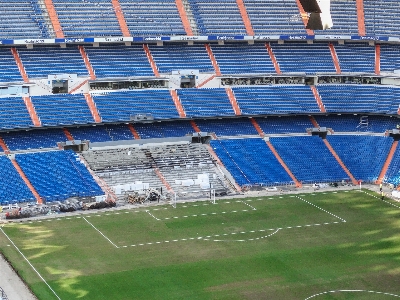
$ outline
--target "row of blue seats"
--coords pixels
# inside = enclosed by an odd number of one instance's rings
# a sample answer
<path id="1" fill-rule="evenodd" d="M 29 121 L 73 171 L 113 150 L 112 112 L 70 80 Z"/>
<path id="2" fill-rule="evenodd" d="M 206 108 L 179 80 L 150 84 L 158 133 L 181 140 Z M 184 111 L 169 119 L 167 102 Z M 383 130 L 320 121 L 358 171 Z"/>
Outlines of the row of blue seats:
<path id="1" fill-rule="evenodd" d="M 247 115 L 316 114 L 321 113 L 310 87 L 298 85 L 286 85 L 282 86 L 272 85 L 260 87 L 238 87 L 232 89 L 242 115 Z M 132 90 L 104 93 L 97 93 L 91 94 L 103 122 L 129 122 L 136 114 L 151 114 L 154 119 L 179 119 L 178 111 L 169 91 L 165 89 L 158 90 Z M 328 85 L 320 84 L 317 88 L 327 113 L 371 113 L 397 115 L 400 96 L 400 89 L 391 86 L 355 85 Z M 94 123 L 94 119 L 83 94 L 55 94 L 57 95 L 31 96 L 32 102 L 43 126 L 62 126 Z M 235 116 L 230 100 L 226 91 L 222 88 L 202 89 L 191 88 L 176 90 L 187 118 Z M 19 97 L 0 98 L 0 129 L 27 128 L 33 126 L 31 119 L 23 100 Z"/>
<path id="2" fill-rule="evenodd" d="M 103 192 L 85 167 L 80 161 L 79 157 L 71 151 L 52 151 L 39 153 L 17 154 L 15 158 L 28 179 L 42 198 L 48 202 L 65 200 L 71 197 L 82 197 L 102 195 Z M 239 185 L 269 185 L 292 184 L 293 180 L 278 161 L 269 147 L 263 139 L 254 137 L 245 139 L 212 140 L 211 145 L 228 170 Z M 350 180 L 347 175 L 319 136 L 298 136 L 296 137 L 271 137 L 270 142 L 298 181 L 305 183 L 324 182 Z M 327 138 L 331 145 L 352 174 L 358 180 L 373 181 L 377 179 L 391 147 L 393 143 L 393 138 L 380 136 L 335 135 Z M 0 183 L 0 204 L 15 202 L 34 201 L 34 197 L 19 175 L 9 159 L 5 156 L 0 156 L 0 166 L 3 171 L 3 177 Z M 398 168 L 400 161 L 400 151 L 398 148 L 384 181 L 399 184 L 400 175 Z"/>
<path id="3" fill-rule="evenodd" d="M 129 47 L 122 45 L 108 45 L 99 47 L 85 47 L 89 59 L 97 78 L 116 78 L 136 76 L 155 76 L 142 45 L 134 45 Z M 49 75 L 58 74 L 76 74 L 80 76 L 88 76 L 88 72 L 80 52 L 77 46 L 70 46 L 66 48 L 37 46 L 32 49 L 18 48 L 19 55 L 29 78 L 45 78 Z M 336 74 L 328 43 L 315 43 L 310 45 L 301 43 L 286 43 L 282 45 L 275 43 L 270 43 L 280 69 L 283 73 L 325 73 Z M 210 45 L 222 74 L 275 74 L 275 70 L 264 43 L 257 43 L 253 45 L 241 44 Z M 150 49 L 159 73 L 170 73 L 175 70 L 192 69 L 212 73 L 214 69 L 205 47 L 201 45 L 166 44 L 162 47 L 150 45 Z M 334 45 L 342 72 L 375 73 L 375 48 L 364 44 L 350 44 Z M 4 63 L 4 67 L 0 71 L 0 82 L 9 82 L 22 81 L 17 65 L 9 48 L 2 48 L 0 52 L 0 60 Z M 381 72 L 392 72 L 400 67 L 400 47 L 393 45 L 381 45 Z"/>
<path id="4" fill-rule="evenodd" d="M 113 7 L 109 1 L 99 0 L 95 2 L 72 0 L 54 0 L 54 5 L 65 37 L 110 36 L 123 36 Z M 125 18 L 127 26 L 131 35 L 185 35 L 186 33 L 174 0 L 147 1 L 120 0 L 120 6 Z M 299 34 L 306 33 L 296 2 L 285 2 L 273 0 L 244 0 L 250 22 L 256 35 Z M 198 35 L 226 34 L 231 35 L 243 35 L 247 34 L 245 26 L 238 7 L 235 1 L 221 0 L 216 7 L 214 1 L 200 0 L 189 0 L 188 4 L 193 15 Z M 6 1 L 0 6 L 1 10 L 6 12 L 7 17 L 2 22 L 4 29 L 0 33 L 0 38 L 6 39 L 13 38 L 45 38 L 50 37 L 47 28 L 38 0 L 19 0 L 15 2 Z M 366 34 L 371 35 L 399 35 L 399 30 L 396 25 L 400 20 L 399 5 L 396 0 L 367 1 L 364 7 Z M 332 1 L 332 17 L 334 25 L 328 34 L 341 35 L 359 35 L 356 2 L 351 0 Z M 327 34 L 317 30 L 314 34 Z"/>
<path id="5" fill-rule="evenodd" d="M 217 140 L 211 141 L 211 145 L 225 166 L 239 185 L 274 185 L 286 183 L 293 183 L 292 179 L 280 164 L 267 145 L 265 141 L 259 138 L 245 139 Z M 326 146 L 321 138 L 317 136 L 301 136 L 299 137 L 271 137 L 270 142 L 298 181 L 305 183 L 326 182 L 350 180 L 349 177 Z M 328 137 L 328 141 L 356 179 L 366 181 L 375 181 L 379 175 L 393 142 L 393 138 L 378 136 L 337 135 Z M 399 178 L 399 172 L 392 172 L 395 176 L 389 175 L 387 181 Z M 399 166 L 400 150 L 397 156 L 396 166 Z"/>
<path id="6" fill-rule="evenodd" d="M 73 152 L 69 150 L 67 151 L 59 151 L 43 152 L 28 154 L 18 154 L 14 157 L 18 163 L 30 182 L 41 197 L 47 201 L 60 201 L 65 200 L 71 197 L 83 197 L 103 195 L 104 193 L 100 187 L 95 181 L 85 166 L 80 161 L 79 157 Z"/>
<path id="7" fill-rule="evenodd" d="M 389 116 L 365 115 L 352 115 L 317 115 L 313 117 L 319 126 L 332 129 L 334 133 L 357 133 L 361 132 L 382 133 L 396 128 L 399 123 L 397 118 Z M 61 128 L 50 128 L 46 129 L 1 132 L 0 136 L 11 151 L 49 148 L 56 148 L 58 142 L 64 142 L 68 139 Z M 97 142 L 131 140 L 135 137 L 126 123 L 121 124 L 106 124 L 91 126 L 69 127 L 68 130 L 75 140 L 88 140 L 92 143 Z M 258 136 L 257 131 L 249 118 L 226 118 L 222 119 L 197 119 L 193 121 L 202 132 L 214 133 L 219 137 L 246 136 Z M 281 116 L 255 117 L 256 121 L 265 134 L 277 134 L 306 133 L 307 129 L 314 127 L 312 119 L 308 116 Z M 141 139 L 175 137 L 182 137 L 195 131 L 190 121 L 185 120 L 167 121 L 151 123 L 136 123 L 132 125 Z"/>

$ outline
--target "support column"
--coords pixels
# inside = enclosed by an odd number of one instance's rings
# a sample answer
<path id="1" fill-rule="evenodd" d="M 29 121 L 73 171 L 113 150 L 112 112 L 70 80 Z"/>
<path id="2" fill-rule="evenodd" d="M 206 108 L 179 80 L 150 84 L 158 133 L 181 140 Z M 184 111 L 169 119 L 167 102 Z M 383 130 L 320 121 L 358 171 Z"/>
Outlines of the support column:
<path id="1" fill-rule="evenodd" d="M 35 127 L 40 127 L 42 126 L 38 116 L 32 102 L 30 97 L 23 97 L 23 100 L 25 104 L 30 116 L 33 123 Z"/>
<path id="2" fill-rule="evenodd" d="M 62 129 L 68 140 L 69 141 L 75 140 L 74 139 L 72 135 L 67 128 L 64 128 Z"/>
<path id="3" fill-rule="evenodd" d="M 136 130 L 133 126 L 134 125 L 130 123 L 129 122 L 128 127 L 130 130 L 135 140 L 136 139 L 140 139 L 140 136 Z"/>
<path id="4" fill-rule="evenodd" d="M 201 132 L 200 128 L 198 127 L 194 120 L 190 120 L 190 123 L 195 131 L 196 132 Z"/>
<path id="5" fill-rule="evenodd" d="M 303 8 L 299 0 L 296 0 L 297 5 L 302 18 L 303 23 L 305 28 L 306 28 L 309 19 L 308 15 Z M 306 29 L 307 35 L 314 35 L 314 31 L 310 29 Z"/>
<path id="6" fill-rule="evenodd" d="M 183 26 L 187 35 L 189 36 L 193 36 L 193 34 L 191 26 L 184 6 L 182 0 L 175 0 L 175 3 L 179 13 Z"/>
<path id="7" fill-rule="evenodd" d="M 124 16 L 122 9 L 120 5 L 119 0 L 111 0 L 115 13 L 121 29 L 121 31 L 124 37 L 130 37 L 131 35 Z"/>
<path id="8" fill-rule="evenodd" d="M 2 138 L 0 136 L 0 146 L 3 150 L 5 154 L 9 154 L 10 152 L 10 151 L 8 147 Z"/>
<path id="9" fill-rule="evenodd" d="M 366 35 L 365 22 L 364 9 L 363 0 L 356 0 L 357 15 L 358 25 L 358 32 L 359 36 L 364 36 Z"/>
<path id="10" fill-rule="evenodd" d="M 280 156 L 270 141 L 265 141 L 271 151 L 282 166 L 294 182 L 297 188 L 298 187 L 302 187 L 302 185 L 297 179 L 286 164 Z"/>
<path id="11" fill-rule="evenodd" d="M 244 3 L 243 0 L 236 0 L 237 5 L 243 21 L 246 31 L 247 35 L 252 36 L 254 36 L 254 31 L 250 20 L 248 16 L 246 8 Z"/>
<path id="12" fill-rule="evenodd" d="M 325 113 L 326 111 L 325 107 L 315 86 L 311 85 L 313 86 L 310 86 L 310 87 L 315 98 L 319 108 L 321 112 Z"/>
<path id="13" fill-rule="evenodd" d="M 176 108 L 179 114 L 180 118 L 186 118 L 186 114 L 180 100 L 176 91 L 177 90 L 170 90 L 170 93 Z"/>
<path id="14" fill-rule="evenodd" d="M 145 52 L 148 59 L 150 65 L 156 77 L 160 77 L 158 70 L 158 69 L 150 51 L 150 50 L 147 44 L 143 44 L 143 48 Z"/>
<path id="15" fill-rule="evenodd" d="M 380 75 L 380 44 L 375 44 L 375 73 L 376 75 Z"/>
<path id="16" fill-rule="evenodd" d="M 43 203 L 42 199 L 36 190 L 30 182 L 21 168 L 15 159 L 10 159 L 10 160 L 22 179 L 30 190 L 34 196 L 38 204 L 42 204 Z"/>
<path id="17" fill-rule="evenodd" d="M 338 57 L 333 44 L 331 43 L 329 43 L 329 47 L 334 64 L 335 68 L 337 74 L 341 74 L 341 70 Z"/>
<path id="18" fill-rule="evenodd" d="M 217 62 L 211 48 L 209 44 L 205 44 L 205 47 L 210 59 L 213 66 L 216 74 L 217 76 L 221 76 L 221 72 Z"/>
<path id="19" fill-rule="evenodd" d="M 238 104 L 235 96 L 231 88 L 225 88 L 225 90 L 227 94 L 231 104 L 234 111 L 237 116 L 241 115 L 241 110 Z"/>
<path id="20" fill-rule="evenodd" d="M 354 177 L 349 170 L 342 161 L 327 139 L 323 139 L 323 143 L 324 142 L 326 146 L 335 158 L 339 164 L 349 177 L 354 185 L 357 185 L 358 183 L 358 182 Z"/>
<path id="21" fill-rule="evenodd" d="M 376 182 L 378 184 L 382 183 L 383 180 L 386 174 L 387 170 L 390 165 L 394 155 L 397 149 L 398 143 L 398 141 L 394 141 L 389 152 L 384 164 Z"/>
<path id="22" fill-rule="evenodd" d="M 155 172 L 161 181 L 167 189 L 169 193 L 170 192 L 172 193 L 174 192 L 172 188 L 165 178 L 162 174 L 160 170 L 156 167 L 154 167 Z"/>
<path id="23" fill-rule="evenodd" d="M 86 93 L 84 95 L 85 98 L 92 115 L 95 122 L 97 123 L 101 123 L 101 119 L 98 111 L 94 101 L 91 95 L 92 94 Z"/>
<path id="24" fill-rule="evenodd" d="M 95 78 L 96 80 L 96 76 L 93 68 L 88 57 L 84 47 L 80 45 L 78 48 L 83 59 L 86 67 L 88 71 L 90 79 L 94 80 Z"/>
<path id="25" fill-rule="evenodd" d="M 44 0 L 44 3 L 46 7 L 51 22 L 57 38 L 64 38 L 64 34 L 58 18 L 58 16 L 54 6 L 52 0 Z"/>
<path id="26" fill-rule="evenodd" d="M 29 82 L 29 80 L 25 69 L 18 53 L 16 49 L 17 48 L 12 47 L 11 50 L 11 52 L 15 60 L 20 73 L 22 78 L 24 82 Z"/>
<path id="27" fill-rule="evenodd" d="M 319 125 L 313 116 L 309 116 L 311 122 L 315 128 L 319 128 L 320 126 Z"/>
<path id="28" fill-rule="evenodd" d="M 275 70 L 278 75 L 282 74 L 280 67 L 277 61 L 272 49 L 270 45 L 270 43 L 265 43 L 265 45 L 271 60 L 274 66 Z"/>
<path id="29" fill-rule="evenodd" d="M 265 134 L 255 119 L 251 117 L 250 120 L 250 121 L 253 125 L 258 133 L 261 137 L 264 137 Z"/>

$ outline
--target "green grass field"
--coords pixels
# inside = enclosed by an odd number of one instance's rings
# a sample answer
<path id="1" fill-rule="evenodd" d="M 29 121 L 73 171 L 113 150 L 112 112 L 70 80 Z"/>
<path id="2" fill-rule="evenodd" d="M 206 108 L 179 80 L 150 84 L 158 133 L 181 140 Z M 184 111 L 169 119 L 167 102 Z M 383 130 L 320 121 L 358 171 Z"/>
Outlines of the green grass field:
<path id="1" fill-rule="evenodd" d="M 121 211 L 108 210 L 86 215 L 62 216 L 56 219 L 10 224 L 5 225 L 0 232 L 0 250 L 11 262 L 39 299 L 57 299 L 50 289 L 38 276 L 6 237 L 10 238 L 61 299 L 274 299 L 394 299 L 400 296 L 400 204 L 391 200 L 381 201 L 374 192 L 353 190 L 346 192 L 332 192 L 237 199 L 217 200 L 217 204 L 206 202 L 178 203 L 177 209 L 169 205 Z"/>

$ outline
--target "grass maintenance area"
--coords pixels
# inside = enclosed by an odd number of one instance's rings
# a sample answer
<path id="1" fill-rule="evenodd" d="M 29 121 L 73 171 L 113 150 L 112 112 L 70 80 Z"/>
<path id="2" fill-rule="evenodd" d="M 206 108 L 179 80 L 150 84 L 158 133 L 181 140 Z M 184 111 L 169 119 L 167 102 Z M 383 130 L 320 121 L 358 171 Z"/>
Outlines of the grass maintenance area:
<path id="1" fill-rule="evenodd" d="M 11 263 L 39 299 L 230 299 L 297 299 L 301 300 L 352 299 L 400 299 L 400 203 L 387 199 L 382 201 L 376 193 L 366 190 L 336 191 L 237 199 L 217 199 L 216 204 L 209 202 L 178 203 L 175 209 L 171 205 L 147 207 L 127 210 L 105 210 L 89 214 L 61 215 L 57 218 L 6 224 L 0 229 L 0 250 Z"/>

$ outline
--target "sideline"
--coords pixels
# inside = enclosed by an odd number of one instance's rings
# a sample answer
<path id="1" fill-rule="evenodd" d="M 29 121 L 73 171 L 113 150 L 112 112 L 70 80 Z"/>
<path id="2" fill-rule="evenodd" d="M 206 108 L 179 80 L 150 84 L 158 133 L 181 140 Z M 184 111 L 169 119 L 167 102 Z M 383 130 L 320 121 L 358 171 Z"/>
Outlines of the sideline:
<path id="1" fill-rule="evenodd" d="M 47 282 L 36 269 L 30 262 L 26 257 L 19 249 L 9 237 L 4 231 L 3 228 L 0 228 L 1 231 L 15 248 L 26 261 L 40 278 L 48 287 L 53 293 L 56 297 L 57 299 L 61 300 L 61 299 L 51 287 Z"/>

